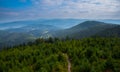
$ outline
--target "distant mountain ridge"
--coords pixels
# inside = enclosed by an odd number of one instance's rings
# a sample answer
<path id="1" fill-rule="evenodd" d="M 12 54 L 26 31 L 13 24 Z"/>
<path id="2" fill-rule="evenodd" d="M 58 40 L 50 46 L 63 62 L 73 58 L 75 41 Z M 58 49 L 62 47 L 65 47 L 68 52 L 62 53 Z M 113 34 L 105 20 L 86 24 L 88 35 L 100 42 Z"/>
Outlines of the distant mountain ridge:
<path id="1" fill-rule="evenodd" d="M 56 37 L 65 38 L 67 36 L 69 36 L 71 38 L 77 38 L 77 39 L 81 38 L 90 37 L 96 35 L 96 34 L 105 30 L 111 29 L 115 27 L 120 26 L 120 25 L 107 23 L 96 21 L 86 21 L 84 22 L 79 24 L 75 26 L 68 29 L 62 30 L 58 32 L 57 31 L 55 35 Z M 118 32 L 120 31 L 118 28 L 119 31 Z"/>
<path id="2" fill-rule="evenodd" d="M 26 22 L 25 23 L 29 23 L 27 24 L 24 25 L 24 23 L 25 22 L 20 22 L 21 23 L 23 23 L 24 26 L 20 27 L 16 28 L 12 28 L 3 30 L 0 30 L 0 48 L 2 48 L 6 46 L 12 46 L 24 43 L 31 41 L 33 41 L 37 38 L 50 38 L 48 37 L 66 38 L 68 36 L 70 38 L 77 39 L 91 37 L 97 37 L 95 36 L 104 37 L 120 37 L 120 25 L 117 24 L 107 23 L 96 21 L 86 21 L 84 22 L 83 22 L 70 28 L 64 29 L 62 29 L 53 25 L 45 24 L 46 25 L 37 23 L 33 24 L 35 23 Z M 12 26 L 10 27 L 15 27 L 13 26 L 18 24 L 20 23 L 19 22 L 12 22 L 14 23 L 9 25 Z M 0 24 L 0 27 L 8 27 L 10 26 L 6 24 L 7 25 L 2 24 L 1 26 Z M 48 22 L 52 23 L 51 20 Z M 58 21 L 60 21 L 59 19 Z"/>

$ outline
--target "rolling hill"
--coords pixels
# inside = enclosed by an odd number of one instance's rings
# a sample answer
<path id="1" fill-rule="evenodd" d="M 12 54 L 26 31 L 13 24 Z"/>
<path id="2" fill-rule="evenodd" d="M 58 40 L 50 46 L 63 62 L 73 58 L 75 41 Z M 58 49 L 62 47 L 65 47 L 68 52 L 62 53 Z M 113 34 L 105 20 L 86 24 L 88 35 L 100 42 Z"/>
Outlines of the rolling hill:
<path id="1" fill-rule="evenodd" d="M 25 33 L 31 35 L 33 35 L 35 37 L 40 37 L 45 34 L 51 34 L 49 33 L 53 32 L 57 30 L 60 30 L 61 28 L 55 26 L 49 25 L 37 24 L 33 24 L 35 25 L 30 25 L 18 28 L 7 29 L 4 31 L 8 31 L 14 33 Z"/>
<path id="2" fill-rule="evenodd" d="M 49 20 L 48 21 L 48 26 L 47 24 L 42 24 L 35 21 L 35 25 L 34 22 L 34 21 L 29 22 L 25 21 L 21 22 L 13 22 L 5 24 L 0 24 L 0 27 L 3 27 L 4 30 L 1 30 L 0 33 L 0 48 L 6 47 L 8 46 L 12 46 L 28 42 L 28 41 L 32 41 L 36 38 L 43 38 L 45 39 L 50 37 L 65 38 L 68 36 L 70 38 L 77 39 L 89 37 L 97 37 L 95 36 L 104 37 L 120 37 L 120 25 L 116 24 L 107 23 L 96 21 L 86 21 L 70 28 L 64 29 L 53 25 L 49 25 L 50 24 L 53 22 L 54 23 L 56 23 L 56 21 L 62 21 L 60 20 Z M 66 20 L 59 23 L 67 22 Z M 44 20 L 43 23 L 45 23 Z M 45 21 L 47 21 L 46 19 Z"/>
<path id="3" fill-rule="evenodd" d="M 120 37 L 120 25 L 118 26 L 114 26 L 116 27 L 106 29 L 102 31 L 95 34 L 94 36 L 105 37 Z"/>
<path id="4" fill-rule="evenodd" d="M 101 34 L 105 32 L 103 31 L 109 30 L 116 27 L 120 26 L 120 25 L 107 23 L 95 21 L 86 21 L 84 22 L 79 24 L 75 26 L 68 29 L 63 30 L 59 31 L 54 34 L 55 36 L 61 38 L 65 38 L 67 36 L 71 37 L 69 38 L 74 38 L 78 39 L 81 38 L 90 37 L 95 35 L 100 32 Z M 117 29 L 118 33 L 120 30 L 120 29 Z M 105 34 L 107 34 L 106 32 Z"/>
<path id="5" fill-rule="evenodd" d="M 17 45 L 18 45 L 32 41 L 36 40 L 34 39 L 36 38 L 32 36 L 24 33 L 13 33 L 5 31 L 0 31 L 0 49 L 4 48 L 5 47 L 11 47 Z"/>

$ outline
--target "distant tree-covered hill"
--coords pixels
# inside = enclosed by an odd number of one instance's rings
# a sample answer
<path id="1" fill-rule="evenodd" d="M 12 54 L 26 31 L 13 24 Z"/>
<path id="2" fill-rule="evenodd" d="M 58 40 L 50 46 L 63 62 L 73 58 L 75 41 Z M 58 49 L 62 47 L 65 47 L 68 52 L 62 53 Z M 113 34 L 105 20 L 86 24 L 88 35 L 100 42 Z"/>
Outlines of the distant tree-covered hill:
<path id="1" fill-rule="evenodd" d="M 13 33 L 6 31 L 0 31 L 0 49 L 7 47 L 11 47 L 17 45 L 18 45 L 29 42 L 31 41 L 31 42 L 35 40 L 35 37 L 32 36 L 24 33 Z"/>
<path id="2" fill-rule="evenodd" d="M 102 31 L 95 34 L 94 36 L 105 37 L 120 37 L 120 25 L 118 26 L 114 26 L 116 27 L 106 29 Z"/>
<path id="3" fill-rule="evenodd" d="M 15 28 L 6 29 L 4 30 L 0 30 L 0 49 L 3 49 L 1 48 L 17 45 L 22 44 L 30 41 L 34 41 L 34 39 L 39 38 L 48 38 L 52 36 L 51 32 L 53 32 L 60 29 L 61 28 L 50 25 L 36 24 L 33 25 L 29 24 L 31 25 Z M 17 23 L 13 23 L 13 24 L 11 22 L 10 26 L 11 24 L 11 27 L 14 26 L 14 27 L 18 24 L 20 23 L 15 24 Z M 5 26 L 8 26 L 9 28 L 9 23 L 8 25 L 4 26 L 6 25 L 2 25 L 2 26 L 8 28 Z"/>
<path id="4" fill-rule="evenodd" d="M 55 34 L 55 36 L 61 38 L 66 38 L 64 37 L 69 36 L 71 38 L 76 38 L 74 39 L 78 38 L 76 39 L 90 37 L 96 35 L 98 33 L 100 33 L 102 36 L 102 32 L 103 33 L 105 34 L 104 35 L 106 34 L 107 37 L 107 33 L 105 33 L 104 32 L 104 31 L 108 30 L 106 31 L 109 31 L 109 33 L 113 31 L 111 30 L 114 30 L 114 32 L 115 33 L 111 33 L 111 36 L 114 36 L 114 34 L 120 32 L 120 31 L 119 27 L 117 26 L 120 26 L 120 25 L 113 24 L 101 22 L 95 21 L 86 21 L 84 22 L 79 24 L 75 26 L 68 29 L 57 31 Z M 117 29 L 116 30 L 112 29 L 114 28 L 117 27 L 119 28 Z"/>

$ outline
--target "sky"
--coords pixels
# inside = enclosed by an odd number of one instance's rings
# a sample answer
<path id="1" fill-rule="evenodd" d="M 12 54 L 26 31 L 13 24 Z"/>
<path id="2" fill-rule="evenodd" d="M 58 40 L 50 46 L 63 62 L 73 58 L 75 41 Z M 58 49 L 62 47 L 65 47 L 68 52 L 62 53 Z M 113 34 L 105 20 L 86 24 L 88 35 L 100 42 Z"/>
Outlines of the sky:
<path id="1" fill-rule="evenodd" d="M 120 0 L 0 0 L 0 21 L 8 20 L 12 20 L 27 19 L 31 19 L 46 18 L 50 19 L 51 18 L 67 18 L 84 19 L 120 19 Z"/>

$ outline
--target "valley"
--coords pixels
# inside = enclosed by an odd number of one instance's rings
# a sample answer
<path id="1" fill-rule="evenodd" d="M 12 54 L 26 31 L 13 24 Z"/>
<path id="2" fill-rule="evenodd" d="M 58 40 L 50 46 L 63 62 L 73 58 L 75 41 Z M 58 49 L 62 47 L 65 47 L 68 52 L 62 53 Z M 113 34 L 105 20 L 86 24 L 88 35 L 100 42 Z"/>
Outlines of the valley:
<path id="1" fill-rule="evenodd" d="M 26 43 L 30 41 L 33 42 L 35 39 L 40 38 L 46 39 L 50 37 L 54 38 L 58 38 L 63 39 L 67 37 L 74 39 L 79 39 L 83 38 L 99 36 L 102 37 L 120 37 L 120 28 L 119 30 L 120 25 L 119 24 L 107 23 L 96 21 L 90 21 L 70 19 L 60 20 L 62 19 L 57 19 L 53 20 L 39 20 L 35 21 L 37 20 L 29 21 L 21 21 L 6 23 L 0 24 L 0 45 L 1 49 L 7 47 L 9 47 L 21 44 Z M 80 22 L 82 22 L 79 24 L 75 24 L 79 22 Z M 68 24 L 71 24 L 71 26 L 68 26 Z M 6 37 L 7 37 L 5 41 L 4 38 Z M 69 28 L 64 28 L 67 27 Z"/>

